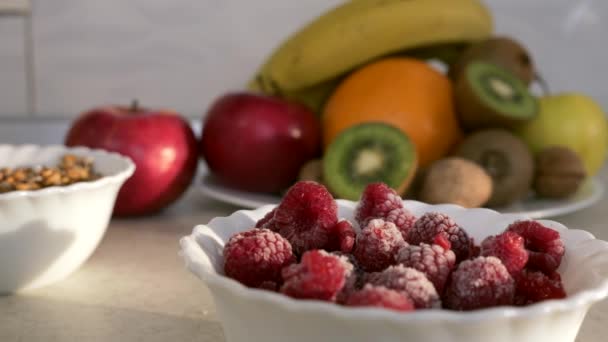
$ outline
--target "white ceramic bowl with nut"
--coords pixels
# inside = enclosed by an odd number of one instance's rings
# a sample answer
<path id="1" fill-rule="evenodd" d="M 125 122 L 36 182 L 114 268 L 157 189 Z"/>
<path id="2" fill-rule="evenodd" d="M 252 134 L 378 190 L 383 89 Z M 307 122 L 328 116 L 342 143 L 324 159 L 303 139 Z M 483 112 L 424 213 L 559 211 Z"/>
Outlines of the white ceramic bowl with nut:
<path id="1" fill-rule="evenodd" d="M 118 192 L 124 182 L 133 174 L 135 167 L 131 160 L 118 154 L 80 147 L 76 148 L 68 148 L 63 146 L 7 145 L 0 145 L 0 168 L 47 166 L 56 166 L 63 155 L 70 154 L 93 159 L 95 171 L 102 176 L 94 181 L 80 182 L 64 186 L 51 186 L 36 190 L 11 191 L 0 194 L 0 294 L 14 293 L 47 285 L 65 278 L 79 268 L 89 257 L 97 247 L 107 228 Z"/>
<path id="2" fill-rule="evenodd" d="M 274 292 L 248 288 L 223 275 L 223 246 L 234 233 L 251 229 L 273 206 L 265 206 L 253 211 L 238 211 L 228 217 L 216 218 L 207 224 L 195 227 L 192 234 L 181 239 L 181 253 L 189 270 L 201 279 L 211 291 L 228 342 L 262 341 L 271 342 L 308 342 L 312 341 L 353 342 L 384 341 L 493 342 L 531 341 L 574 342 L 587 310 L 595 303 L 606 298 L 608 294 L 608 242 L 598 240 L 586 231 L 569 229 L 554 221 L 539 221 L 544 225 L 558 231 L 567 248 L 559 269 L 568 298 L 546 301 L 524 307 L 497 307 L 466 312 L 432 309 L 403 313 L 375 308 L 352 308 L 325 302 L 296 300 Z M 430 205 L 414 201 L 404 201 L 404 205 L 417 216 L 430 211 L 445 213 L 451 217 L 478 241 L 501 232 L 511 223 L 527 217 L 500 214 L 489 209 L 467 209 L 452 205 Z M 338 200 L 339 217 L 352 220 L 356 202 Z"/>

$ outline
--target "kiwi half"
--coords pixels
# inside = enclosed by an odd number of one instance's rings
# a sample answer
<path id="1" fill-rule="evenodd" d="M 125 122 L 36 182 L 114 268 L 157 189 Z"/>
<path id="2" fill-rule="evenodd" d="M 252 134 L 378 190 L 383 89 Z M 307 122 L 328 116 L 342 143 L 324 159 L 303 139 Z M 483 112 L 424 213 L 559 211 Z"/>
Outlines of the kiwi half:
<path id="1" fill-rule="evenodd" d="M 465 49 L 460 55 L 450 66 L 448 76 L 454 80 L 458 79 L 468 64 L 474 61 L 484 61 L 498 65 L 508 70 L 524 82 L 525 85 L 529 85 L 534 79 L 538 77 L 532 57 L 524 45 L 520 42 L 508 37 L 493 37 L 474 44 Z"/>
<path id="2" fill-rule="evenodd" d="M 400 195 L 404 193 L 414 176 L 417 165 L 417 158 L 414 145 L 405 133 L 395 127 L 382 123 L 364 123 L 352 127 L 342 132 L 327 149 L 323 158 L 323 178 L 330 191 L 338 197 L 353 200 L 358 200 L 367 185 L 374 182 L 383 182 L 397 191 Z"/>
<path id="3" fill-rule="evenodd" d="M 455 101 L 458 114 L 464 128 L 469 130 L 493 127 L 512 127 L 530 120 L 537 115 L 539 106 L 537 100 L 529 91 L 525 84 L 507 70 L 489 63 L 476 61 L 469 64 L 465 71 L 457 81 L 455 91 Z"/>
<path id="4" fill-rule="evenodd" d="M 477 131 L 467 137 L 456 150 L 456 155 L 474 162 L 481 166 L 492 177 L 493 188 L 491 197 L 487 205 L 493 207 L 500 207 L 508 205 L 527 196 L 530 192 L 534 174 L 534 160 L 531 152 L 522 140 L 508 131 L 497 129 Z"/>

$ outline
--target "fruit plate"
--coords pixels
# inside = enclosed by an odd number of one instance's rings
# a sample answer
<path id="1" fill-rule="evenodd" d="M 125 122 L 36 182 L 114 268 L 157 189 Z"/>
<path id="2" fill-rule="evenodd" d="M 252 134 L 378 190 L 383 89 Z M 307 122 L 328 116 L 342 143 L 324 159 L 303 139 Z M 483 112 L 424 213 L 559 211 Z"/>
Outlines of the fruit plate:
<path id="1" fill-rule="evenodd" d="M 559 200 L 539 199 L 532 196 L 524 200 L 515 203 L 508 207 L 494 209 L 503 214 L 515 214 L 537 219 L 542 218 L 546 218 L 559 216 L 575 212 L 589 207 L 595 204 L 602 198 L 604 191 L 604 184 L 597 178 L 592 178 L 582 185 L 576 194 L 564 200 Z M 200 186 L 200 191 L 205 195 L 216 200 L 243 208 L 252 209 L 271 204 L 276 206 L 280 201 L 280 197 L 276 195 L 260 193 L 247 192 L 229 188 L 223 185 L 214 177 L 208 173 L 203 173 L 202 180 Z"/>

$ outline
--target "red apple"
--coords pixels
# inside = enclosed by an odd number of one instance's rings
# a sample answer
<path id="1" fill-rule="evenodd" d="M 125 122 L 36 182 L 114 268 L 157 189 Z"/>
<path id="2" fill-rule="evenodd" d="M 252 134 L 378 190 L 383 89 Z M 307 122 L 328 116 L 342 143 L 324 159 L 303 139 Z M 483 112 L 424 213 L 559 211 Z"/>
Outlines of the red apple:
<path id="1" fill-rule="evenodd" d="M 177 113 L 167 110 L 153 110 L 138 107 L 135 102 L 132 107 L 112 106 L 96 108 L 84 113 L 74 122 L 67 135 L 65 141 L 66 146 L 84 146 L 117 152 L 131 158 L 137 166 L 134 175 L 124 184 L 119 193 L 114 210 L 115 215 L 125 216 L 149 214 L 157 211 L 169 205 L 181 196 L 191 182 L 196 172 L 198 160 L 197 140 L 188 122 Z"/>
<path id="2" fill-rule="evenodd" d="M 203 156 L 212 172 L 226 185 L 243 190 L 255 192 L 277 192 L 290 186 L 296 179 L 300 169 L 305 162 L 318 156 L 320 151 L 320 124 L 314 114 L 304 106 L 273 97 L 244 93 L 232 93 L 219 98 L 209 109 L 204 120 L 201 143 Z"/>

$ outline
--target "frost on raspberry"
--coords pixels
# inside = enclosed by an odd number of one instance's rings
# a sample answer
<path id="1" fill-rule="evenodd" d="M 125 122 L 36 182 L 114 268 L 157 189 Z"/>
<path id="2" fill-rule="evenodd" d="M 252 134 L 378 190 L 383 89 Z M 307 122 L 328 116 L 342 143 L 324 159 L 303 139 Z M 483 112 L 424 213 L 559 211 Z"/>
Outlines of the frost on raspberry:
<path id="1" fill-rule="evenodd" d="M 347 276 L 346 283 L 343 289 L 338 296 L 337 303 L 343 303 L 350 294 L 362 287 L 362 283 L 365 272 L 359 265 L 355 258 L 352 254 L 335 251 L 330 253 L 340 257 L 343 262 L 347 262 L 353 267 L 353 271 Z"/>
<path id="2" fill-rule="evenodd" d="M 520 272 L 525 267 L 528 260 L 528 253 L 524 247 L 524 239 L 519 234 L 508 231 L 499 235 L 486 238 L 481 245 L 481 256 L 493 256 L 499 258 L 513 277 Z"/>
<path id="3" fill-rule="evenodd" d="M 282 283 L 281 270 L 295 261 L 291 246 L 287 240 L 280 235 L 267 229 L 254 229 L 233 235 L 226 244 L 223 251 L 224 257 L 224 271 L 225 275 L 236 280 L 249 287 L 258 287 L 268 289 L 276 289 L 278 285 Z"/>
<path id="4" fill-rule="evenodd" d="M 556 270 L 560 266 L 562 258 L 565 252 L 565 246 L 560 236 L 559 232 L 547 227 L 536 221 L 530 220 L 525 221 L 518 221 L 508 226 L 507 231 L 515 232 L 523 237 L 525 246 L 529 254 L 528 262 L 526 267 L 542 271 L 549 274 Z"/>
<path id="5" fill-rule="evenodd" d="M 399 249 L 406 244 L 401 234 L 394 224 L 380 219 L 372 219 L 367 225 L 357 236 L 355 247 L 353 253 L 358 263 L 365 271 L 370 272 L 380 271 L 395 263 L 395 256 Z"/>
<path id="6" fill-rule="evenodd" d="M 566 293 L 563 286 L 559 273 L 553 272 L 548 275 L 538 271 L 524 270 L 522 272 L 515 276 L 516 287 L 515 304 L 519 306 L 523 306 L 551 299 L 561 299 L 566 297 Z"/>
<path id="7" fill-rule="evenodd" d="M 401 198 L 394 190 L 384 183 L 371 183 L 365 188 L 355 212 L 355 219 L 361 228 L 365 227 L 370 220 L 379 218 L 395 224 L 405 239 L 406 239 L 416 219 L 412 213 L 403 207 L 403 203 Z"/>
<path id="8" fill-rule="evenodd" d="M 361 268 L 356 259 L 354 255 L 349 253 L 345 253 L 340 251 L 334 251 L 330 254 L 335 255 L 341 257 L 343 261 L 344 260 L 348 261 L 354 268 L 355 273 L 358 275 L 361 275 L 366 272 Z"/>
<path id="9" fill-rule="evenodd" d="M 330 254 L 322 250 L 312 250 L 304 253 L 299 264 L 293 264 L 283 269 L 282 274 L 284 283 L 280 291 L 290 297 L 302 299 L 314 299 L 335 302 L 338 296 L 347 283 L 347 281 L 353 272 L 353 266 L 348 262 L 347 258 Z"/>
<path id="10" fill-rule="evenodd" d="M 450 217 L 444 214 L 436 212 L 428 212 L 421 216 L 415 223 L 409 235 L 408 243 L 413 244 L 417 244 L 424 243 L 431 244 L 438 240 L 437 234 L 445 236 L 450 243 L 453 250 L 456 256 L 457 262 L 471 258 L 474 251 L 474 244 L 473 239 L 469 237 L 465 230 L 454 222 Z"/>
<path id="11" fill-rule="evenodd" d="M 347 220 L 340 220 L 335 226 L 332 230 L 328 247 L 326 249 L 330 251 L 339 251 L 345 253 L 351 253 L 353 249 L 355 243 L 356 237 L 356 233 L 351 223 Z"/>
<path id="12" fill-rule="evenodd" d="M 459 264 L 455 271 L 452 274 L 451 281 L 446 291 L 444 302 L 445 307 L 454 310 L 464 311 L 504 305 L 512 305 L 514 301 L 515 288 L 515 284 L 513 279 L 506 268 L 498 258 L 490 256 L 491 257 L 480 257 L 470 260 L 466 260 Z"/>
<path id="13" fill-rule="evenodd" d="M 302 181 L 293 185 L 288 191 L 270 219 L 263 226 L 278 232 L 290 242 L 295 253 L 299 255 L 308 250 L 328 248 L 332 238 L 333 230 L 337 222 L 337 205 L 333 197 L 323 185 L 312 181 Z"/>
<path id="14" fill-rule="evenodd" d="M 434 286 L 429 280 L 424 273 L 412 268 L 406 267 L 402 265 L 388 267 L 388 268 L 381 272 L 368 273 L 364 278 L 364 282 L 376 286 L 383 286 L 406 294 L 412 301 L 417 309 L 432 308 L 437 308 L 441 306 L 440 298 Z"/>
<path id="15" fill-rule="evenodd" d="M 347 306 L 381 307 L 382 308 L 405 312 L 414 310 L 414 306 L 410 299 L 403 293 L 380 286 L 373 286 L 368 284 L 362 289 L 353 293 L 346 299 L 345 304 Z"/>
<path id="16" fill-rule="evenodd" d="M 455 255 L 452 250 L 447 250 L 438 245 L 429 245 L 424 243 L 419 245 L 411 245 L 401 248 L 396 258 L 396 262 L 406 267 L 414 268 L 424 273 L 433 284 L 438 293 L 443 293 L 445 285 L 455 264 Z"/>

